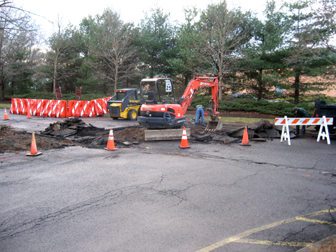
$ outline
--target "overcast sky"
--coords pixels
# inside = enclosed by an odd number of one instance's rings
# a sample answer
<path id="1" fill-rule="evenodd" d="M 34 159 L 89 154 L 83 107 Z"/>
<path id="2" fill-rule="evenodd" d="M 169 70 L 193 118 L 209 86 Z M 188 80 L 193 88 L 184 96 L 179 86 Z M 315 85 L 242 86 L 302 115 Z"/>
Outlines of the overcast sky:
<path id="1" fill-rule="evenodd" d="M 93 0 L 89 1 L 77 0 L 57 0 L 52 1 L 42 0 L 12 0 L 17 7 L 20 7 L 37 15 L 32 16 L 36 21 L 47 34 L 51 34 L 53 30 L 53 26 L 46 20 L 49 20 L 56 23 L 58 15 L 62 19 L 62 23 L 65 27 L 69 23 L 78 26 L 82 19 L 91 15 L 102 14 L 103 10 L 109 7 L 119 13 L 123 21 L 132 22 L 136 25 L 140 23 L 141 19 L 145 18 L 145 12 L 150 13 L 151 8 L 160 7 L 164 13 L 170 13 L 170 20 L 172 21 L 177 20 L 183 23 L 184 19 L 183 8 L 194 6 L 198 9 L 206 9 L 207 5 L 213 3 L 218 3 L 222 0 L 167 0 L 163 1 L 155 0 L 135 0 L 131 1 L 125 0 Z M 265 8 L 266 0 L 255 0 L 251 1 L 241 0 L 229 0 L 229 7 L 240 7 L 244 10 L 250 10 L 261 13 Z"/>

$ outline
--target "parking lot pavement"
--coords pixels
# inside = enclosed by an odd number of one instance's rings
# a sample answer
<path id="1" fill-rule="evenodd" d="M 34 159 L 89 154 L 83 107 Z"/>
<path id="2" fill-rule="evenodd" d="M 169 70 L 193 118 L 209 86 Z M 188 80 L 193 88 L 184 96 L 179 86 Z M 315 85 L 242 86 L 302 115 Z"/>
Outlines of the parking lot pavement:
<path id="1" fill-rule="evenodd" d="M 121 148 L 115 151 L 74 147 L 44 151 L 42 156 L 26 157 L 24 152 L 0 154 L 0 210 L 0 251 L 199 251 L 275 251 L 284 252 L 293 251 L 330 236 L 336 233 L 335 219 L 336 169 L 334 156 L 336 148 L 335 139 L 328 145 L 324 142 L 317 143 L 315 138 L 306 138 L 293 139 L 291 147 L 277 139 L 260 142 L 252 142 L 249 147 L 232 144 L 218 144 L 190 143 L 190 149 L 180 150 L 178 141 L 145 142 L 134 148 Z M 48 120 L 30 121 L 22 116 L 8 115 L 17 128 L 25 126 L 28 132 L 50 124 Z M 103 117 L 100 122 L 98 118 L 89 118 L 95 126 L 109 128 L 111 123 L 126 124 L 126 120 L 114 121 Z"/>

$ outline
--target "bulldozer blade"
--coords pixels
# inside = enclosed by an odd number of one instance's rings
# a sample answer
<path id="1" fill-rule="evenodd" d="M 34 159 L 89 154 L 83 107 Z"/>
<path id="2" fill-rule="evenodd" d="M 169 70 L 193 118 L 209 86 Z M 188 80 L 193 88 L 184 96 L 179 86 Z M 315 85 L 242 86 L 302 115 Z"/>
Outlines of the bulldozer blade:
<path id="1" fill-rule="evenodd" d="M 181 140 L 183 132 L 183 131 L 182 127 L 181 129 L 171 129 L 153 130 L 146 130 L 144 131 L 145 135 L 145 141 L 167 140 Z M 190 135 L 190 128 L 188 128 L 186 130 L 188 138 Z"/>
<path id="2" fill-rule="evenodd" d="M 215 120 L 217 121 L 209 121 L 207 126 L 206 129 L 207 130 L 213 131 L 217 130 L 221 130 L 223 125 L 222 126 L 222 121 L 218 120 L 220 121 Z"/>

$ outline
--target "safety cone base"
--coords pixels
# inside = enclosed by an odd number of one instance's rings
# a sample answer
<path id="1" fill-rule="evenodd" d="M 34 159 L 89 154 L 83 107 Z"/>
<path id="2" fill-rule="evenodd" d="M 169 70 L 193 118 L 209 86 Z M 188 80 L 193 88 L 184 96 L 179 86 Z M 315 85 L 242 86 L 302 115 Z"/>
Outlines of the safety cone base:
<path id="1" fill-rule="evenodd" d="M 106 150 L 113 151 L 118 150 L 118 148 L 113 148 L 111 149 L 107 148 L 103 148 Z"/>
<path id="2" fill-rule="evenodd" d="M 42 154 L 42 152 L 37 152 L 36 154 L 28 153 L 27 152 L 26 156 L 37 156 Z"/>
<path id="3" fill-rule="evenodd" d="M 247 143 L 249 144 L 242 144 L 242 143 L 239 145 L 244 146 L 251 146 L 251 144 Z"/>
<path id="4" fill-rule="evenodd" d="M 186 146 L 186 147 L 179 146 L 179 148 L 183 149 L 187 149 L 191 147 L 190 146 Z"/>

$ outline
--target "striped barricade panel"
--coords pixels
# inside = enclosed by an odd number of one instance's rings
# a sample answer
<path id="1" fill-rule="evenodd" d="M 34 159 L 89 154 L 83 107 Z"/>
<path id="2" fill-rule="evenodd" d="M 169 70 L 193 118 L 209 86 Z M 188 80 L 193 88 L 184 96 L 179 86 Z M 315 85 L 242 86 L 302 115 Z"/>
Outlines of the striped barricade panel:
<path id="1" fill-rule="evenodd" d="M 76 117 L 80 117 L 82 109 L 84 106 L 86 102 L 87 101 L 69 101 L 69 116 Z"/>
<path id="2" fill-rule="evenodd" d="M 28 114 L 27 113 L 27 109 L 28 105 L 27 99 L 18 99 L 18 108 L 19 114 L 24 115 Z"/>
<path id="3" fill-rule="evenodd" d="M 290 125 L 321 125 L 324 123 L 323 118 L 287 118 L 287 124 Z M 285 125 L 286 123 L 286 119 L 284 118 L 275 118 L 275 125 Z M 332 125 L 333 123 L 333 118 L 326 118 L 327 125 Z"/>
<path id="4" fill-rule="evenodd" d="M 41 111 L 39 116 L 47 117 L 49 112 L 51 108 L 51 104 L 52 100 L 43 100 L 43 101 L 41 105 Z"/>
<path id="5" fill-rule="evenodd" d="M 34 110 L 33 111 L 32 115 L 36 116 L 40 116 L 41 113 L 43 109 L 42 105 L 43 105 L 44 100 L 42 99 L 36 99 L 36 106 Z"/>
<path id="6" fill-rule="evenodd" d="M 27 111 L 29 110 L 31 115 L 35 115 L 34 116 L 36 115 L 37 99 L 27 99 Z"/>
<path id="7" fill-rule="evenodd" d="M 59 100 L 55 100 L 57 101 L 53 101 L 52 111 L 50 113 L 50 117 L 62 118 L 66 117 L 67 101 Z"/>
<path id="8" fill-rule="evenodd" d="M 83 105 L 81 109 L 80 116 L 81 117 L 88 117 L 89 113 L 89 109 L 90 101 L 87 101 L 83 102 Z"/>
<path id="9" fill-rule="evenodd" d="M 20 100 L 16 98 L 12 98 L 11 101 L 11 107 L 9 111 L 9 113 L 14 114 L 19 114 L 18 100 Z"/>
<path id="10" fill-rule="evenodd" d="M 107 97 L 105 98 L 93 100 L 95 104 L 95 110 L 97 115 L 102 115 L 107 113 L 107 100 L 108 100 L 112 97 Z"/>
<path id="11" fill-rule="evenodd" d="M 56 109 L 59 104 L 60 100 L 51 100 L 48 112 L 48 117 L 56 117 Z"/>
<path id="12" fill-rule="evenodd" d="M 95 105 L 94 101 L 87 101 L 83 107 L 82 109 L 81 116 L 82 117 L 92 117 L 96 116 Z"/>
<path id="13" fill-rule="evenodd" d="M 102 99 L 97 99 L 93 100 L 94 102 L 94 104 L 96 115 L 102 115 L 106 113 L 106 112 L 107 105 L 105 104 L 106 106 L 104 106 L 104 100 Z M 105 107 L 105 111 L 104 109 Z"/>
<path id="14" fill-rule="evenodd" d="M 330 146 L 330 138 L 329 134 L 328 125 L 333 125 L 333 118 L 327 118 L 324 116 L 321 118 L 287 118 L 287 116 L 283 117 L 285 118 L 275 118 L 275 125 L 282 125 L 282 130 L 281 137 L 280 141 L 283 142 L 283 140 L 288 140 L 288 145 L 291 145 L 291 143 L 289 125 L 299 126 L 312 125 L 320 125 L 319 133 L 317 138 L 317 142 L 319 142 L 321 137 L 322 137 L 323 141 L 326 137 L 327 141 L 327 142 Z"/>

